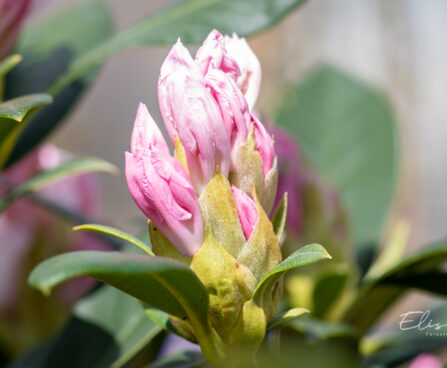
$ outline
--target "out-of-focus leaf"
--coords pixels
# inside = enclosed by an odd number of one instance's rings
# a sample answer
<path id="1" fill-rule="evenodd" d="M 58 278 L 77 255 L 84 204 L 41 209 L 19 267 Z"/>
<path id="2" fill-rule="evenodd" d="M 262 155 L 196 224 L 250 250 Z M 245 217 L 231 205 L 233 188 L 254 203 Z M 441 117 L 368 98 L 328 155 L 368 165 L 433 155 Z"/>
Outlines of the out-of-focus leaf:
<path id="1" fill-rule="evenodd" d="M 146 368 L 195 368 L 202 367 L 206 362 L 206 361 L 201 352 L 192 350 L 187 350 L 172 354 L 153 363 L 147 366 Z"/>
<path id="2" fill-rule="evenodd" d="M 284 324 L 286 324 L 292 320 L 304 314 L 310 313 L 310 311 L 304 308 L 293 308 L 275 317 L 270 323 L 268 327 L 268 329 L 276 328 Z"/>
<path id="3" fill-rule="evenodd" d="M 303 2 L 302 0 L 183 0 L 168 8 L 146 18 L 102 44 L 107 32 L 99 33 L 94 22 L 105 21 L 104 12 L 96 2 L 84 4 L 53 17 L 50 25 L 45 27 L 42 22 L 26 30 L 24 41 L 20 43 L 18 51 L 27 59 L 26 48 L 32 46 L 35 53 L 42 47 L 38 41 L 47 37 L 51 43 L 51 47 L 44 47 L 47 51 L 44 58 L 37 59 L 40 63 L 34 63 L 28 69 L 40 67 L 44 78 L 43 70 L 54 69 L 45 61 L 57 59 L 59 74 L 51 73 L 53 77 L 48 85 L 50 94 L 57 95 L 64 91 L 63 95 L 57 98 L 51 110 L 45 108 L 37 118 L 47 121 L 46 125 L 34 123 L 25 131 L 12 155 L 10 162 L 15 161 L 44 137 L 55 127 L 68 106 L 67 101 L 79 95 L 85 82 L 81 78 L 102 64 L 107 58 L 120 51 L 131 48 L 151 45 L 174 44 L 179 36 L 185 43 L 200 44 L 214 27 L 225 34 L 237 33 L 241 36 L 248 36 L 272 26 Z M 70 42 L 66 47 L 64 42 L 54 42 L 57 32 L 64 32 L 63 40 L 69 38 Z M 81 49 L 70 47 L 72 42 L 77 46 L 81 45 Z M 97 38 L 91 36 L 90 32 L 96 32 Z M 40 126 L 37 133 L 31 128 Z M 24 93 L 22 89 L 11 94 Z M 81 40 L 88 42 L 85 46 Z M 79 35 L 79 31 L 86 36 Z M 78 44 L 74 43 L 76 37 Z M 99 47 L 93 47 L 99 43 Z"/>
<path id="4" fill-rule="evenodd" d="M 326 315 L 342 293 L 345 287 L 350 274 L 349 269 L 343 268 L 329 270 L 319 275 L 315 283 L 313 291 L 312 302 L 313 306 L 312 311 L 312 315 L 319 317 Z"/>
<path id="5" fill-rule="evenodd" d="M 442 295 L 447 295 L 447 275 L 445 267 L 447 260 L 447 242 L 445 241 L 423 248 L 420 252 L 408 257 L 403 261 L 376 278 L 365 282 L 356 298 L 347 310 L 343 320 L 354 325 L 362 332 L 366 331 L 381 315 L 390 304 L 391 304 L 406 291 L 410 288 L 414 288 L 435 293 Z"/>
<path id="6" fill-rule="evenodd" d="M 120 367 L 133 358 L 140 350 L 146 346 L 160 333 L 161 329 L 146 316 L 142 307 L 135 299 L 109 286 L 105 286 L 78 302 L 75 306 L 72 317 L 60 333 L 32 352 L 14 362 L 9 368 L 29 367 L 27 368 L 94 367 L 101 368 Z"/>
<path id="7" fill-rule="evenodd" d="M 280 240 L 281 241 L 285 226 L 286 222 L 287 211 L 288 199 L 287 194 L 286 192 L 278 205 L 278 206 L 274 214 L 272 221 L 273 227 L 276 235 L 279 241 Z"/>
<path id="8" fill-rule="evenodd" d="M 52 258 L 38 265 L 30 275 L 29 283 L 43 292 L 47 295 L 57 285 L 76 276 L 89 276 L 113 286 L 150 305 L 180 318 L 188 317 L 195 317 L 197 321 L 201 321 L 207 326 L 208 295 L 203 285 L 190 268 L 176 261 L 161 257 L 148 257 L 147 255 L 131 254 L 115 252 L 81 251 L 62 254 Z"/>
<path id="9" fill-rule="evenodd" d="M 296 251 L 282 262 L 271 270 L 265 275 L 263 277 L 258 284 L 254 293 L 254 298 L 262 298 L 264 291 L 270 287 L 287 271 L 291 269 L 307 265 L 326 259 L 330 259 L 331 257 L 325 249 L 320 244 L 311 244 L 303 247 Z"/>
<path id="10" fill-rule="evenodd" d="M 155 256 L 151 249 L 149 245 L 143 242 L 137 238 L 125 232 L 115 228 L 108 226 L 97 224 L 84 224 L 82 225 L 76 226 L 72 229 L 75 231 L 89 231 L 93 232 L 107 235 L 115 237 L 137 246 L 139 248 L 147 254 L 151 256 Z"/>
<path id="11" fill-rule="evenodd" d="M 17 122 L 21 122 L 27 113 L 32 109 L 39 106 L 46 105 L 52 102 L 52 97 L 46 94 L 39 93 L 37 94 L 32 94 L 19 97 L 0 103 L 0 118 L 12 119 Z"/>
<path id="12" fill-rule="evenodd" d="M 415 357 L 421 353 L 434 352 L 446 347 L 446 337 L 438 335 L 443 330 L 433 331 L 421 330 L 417 328 L 403 331 L 396 330 L 383 336 L 378 335 L 373 337 L 376 340 L 382 340 L 381 348 L 366 356 L 365 361 L 365 366 L 372 367 L 372 366 L 383 367 L 397 367 Z M 447 319 L 447 302 L 441 302 L 434 305 L 427 309 L 430 313 L 428 317 L 434 323 L 439 323 L 443 324 Z M 426 311 L 426 309 L 422 309 L 421 313 Z M 425 332 L 433 332 L 433 334 L 427 333 Z"/>
<path id="13" fill-rule="evenodd" d="M 9 205 L 14 201 L 29 193 L 40 190 L 47 185 L 60 179 L 79 174 L 96 171 L 100 171 L 112 173 L 116 173 L 117 169 L 115 166 L 101 159 L 85 157 L 86 158 L 77 158 L 63 163 L 55 168 L 38 173 L 26 181 L 17 186 L 0 199 L 0 212 L 4 210 Z"/>
<path id="14" fill-rule="evenodd" d="M 347 209 L 352 226 L 354 241 L 360 256 L 371 251 L 379 241 L 385 217 L 387 213 L 395 184 L 397 162 L 396 129 L 390 105 L 381 93 L 350 76 L 330 67 L 321 67 L 301 83 L 289 91 L 276 117 L 276 122 L 285 127 L 297 137 L 305 153 L 316 166 L 325 179 L 336 186 Z"/>
<path id="15" fill-rule="evenodd" d="M 342 323 L 338 322 L 330 322 L 324 321 L 309 317 L 304 317 L 291 321 L 290 326 L 297 331 L 302 333 L 306 335 L 310 340 L 318 341 L 336 337 L 356 337 L 356 330 L 347 324 Z"/>
<path id="16" fill-rule="evenodd" d="M 111 18 L 106 6 L 100 1 L 81 1 L 73 6 L 63 6 L 42 16 L 29 24 L 24 28 L 15 51 L 23 56 L 23 61 L 7 75 L 5 86 L 5 98 L 10 99 L 21 95 L 46 91 L 55 97 L 54 103 L 44 108 L 36 114 L 22 133 L 8 161 L 8 165 L 16 161 L 39 143 L 65 115 L 77 100 L 86 86 L 91 82 L 96 69 L 92 68 L 57 93 L 52 93 L 51 86 L 68 71 L 72 62 L 109 38 L 112 30 Z"/>
<path id="17" fill-rule="evenodd" d="M 5 162 L 7 161 L 19 135 L 24 127 L 24 122 L 22 121 L 29 112 L 37 107 L 49 104 L 52 100 L 51 96 L 44 94 L 32 94 L 16 98 L 0 103 L 0 168 L 4 166 Z"/>
<path id="18" fill-rule="evenodd" d="M 7 73 L 19 63 L 22 59 L 21 55 L 15 54 L 9 56 L 0 62 L 0 78 L 4 77 Z M 1 92 L 0 94 L 0 100 L 1 98 Z"/>

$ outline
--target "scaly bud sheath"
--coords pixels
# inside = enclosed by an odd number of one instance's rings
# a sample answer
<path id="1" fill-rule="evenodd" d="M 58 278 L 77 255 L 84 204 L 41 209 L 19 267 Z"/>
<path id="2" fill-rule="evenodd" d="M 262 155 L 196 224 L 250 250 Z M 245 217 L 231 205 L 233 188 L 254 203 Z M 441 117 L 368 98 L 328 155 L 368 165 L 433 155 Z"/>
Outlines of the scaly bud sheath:
<path id="1" fill-rule="evenodd" d="M 183 256 L 192 257 L 202 244 L 204 235 L 203 223 L 195 191 L 187 173 L 180 163 L 171 156 L 166 143 L 159 129 L 147 111 L 146 107 L 141 104 L 135 121 L 131 144 L 131 153 L 126 152 L 126 177 L 130 193 L 136 204 L 142 211 L 163 233 Z"/>
<path id="2" fill-rule="evenodd" d="M 174 145 L 175 137 L 179 138 L 185 150 L 189 170 L 193 184 L 199 194 L 213 176 L 218 166 L 223 175 L 228 175 L 230 163 L 230 141 L 218 106 L 206 85 L 205 81 L 193 59 L 179 40 L 173 47 L 162 65 L 159 81 L 158 94 L 161 112 L 169 135 Z"/>
<path id="3" fill-rule="evenodd" d="M 231 188 L 235 201 L 241 225 L 247 240 L 249 239 L 252 232 L 258 220 L 258 216 L 256 203 L 243 191 L 237 188 L 233 185 Z"/>
<path id="4" fill-rule="evenodd" d="M 234 32 L 232 37 L 225 36 L 225 42 L 226 56 L 235 61 L 239 68 L 241 74 L 237 77 L 236 81 L 246 98 L 250 109 L 253 109 L 258 95 L 261 82 L 261 67 L 258 59 L 249 46 L 244 38 L 239 38 Z"/>
<path id="5" fill-rule="evenodd" d="M 23 20 L 29 7 L 31 0 L 0 0 L 0 59 L 6 56 L 11 49 L 17 37 Z"/>

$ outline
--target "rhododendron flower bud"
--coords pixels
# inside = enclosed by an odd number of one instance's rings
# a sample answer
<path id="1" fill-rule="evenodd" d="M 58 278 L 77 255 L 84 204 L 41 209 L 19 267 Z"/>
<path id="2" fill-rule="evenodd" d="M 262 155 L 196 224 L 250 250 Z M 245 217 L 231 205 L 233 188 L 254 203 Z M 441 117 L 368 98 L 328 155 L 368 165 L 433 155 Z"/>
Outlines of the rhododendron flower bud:
<path id="1" fill-rule="evenodd" d="M 230 163 L 230 143 L 218 105 L 211 94 L 200 71 L 189 53 L 179 40 L 173 47 L 162 65 L 159 80 L 158 94 L 161 112 L 171 141 L 175 144 L 175 138 L 178 137 L 184 148 L 192 181 L 199 194 L 215 173 L 217 166 L 224 176 L 228 174 Z"/>
<path id="2" fill-rule="evenodd" d="M 0 58 L 5 57 L 11 49 L 16 39 L 21 27 L 22 22 L 29 8 L 31 0 L 0 0 Z"/>
<path id="3" fill-rule="evenodd" d="M 242 228 L 244 232 L 246 239 L 249 239 L 252 232 L 258 220 L 258 216 L 256 203 L 243 191 L 237 188 L 233 185 L 231 188 L 235 201 L 238 213 Z"/>
<path id="4" fill-rule="evenodd" d="M 182 255 L 190 257 L 201 247 L 203 240 L 203 224 L 195 191 L 187 173 L 180 163 L 170 155 L 161 133 L 144 106 L 140 105 L 134 127 L 131 144 L 131 153 L 126 152 L 126 177 L 130 193 L 136 204 L 142 211 L 165 235 Z"/>
<path id="5" fill-rule="evenodd" d="M 225 43 L 224 37 L 216 30 L 212 30 L 197 52 L 195 58 L 196 63 L 205 76 L 211 69 L 218 69 L 229 75 L 235 82 L 240 77 L 241 73 L 238 65 L 235 60 L 231 58 L 227 55 L 224 43 Z"/>
<path id="6" fill-rule="evenodd" d="M 273 165 L 274 161 L 276 157 L 273 140 L 267 131 L 262 123 L 252 114 L 252 119 L 254 131 L 254 135 L 256 144 L 255 146 L 261 157 L 264 176 L 266 176 L 271 169 Z"/>
<path id="7" fill-rule="evenodd" d="M 442 368 L 443 366 L 441 360 L 434 355 L 432 354 L 422 353 L 417 356 L 417 357 L 413 359 L 409 366 L 409 368 Z"/>
<path id="8" fill-rule="evenodd" d="M 251 110 L 254 106 L 259 92 L 261 81 L 261 67 L 258 59 L 249 46 L 244 38 L 239 38 L 234 32 L 232 37 L 225 36 L 225 44 L 226 56 L 235 61 L 239 67 L 240 73 L 236 80 L 238 85 L 244 94 L 250 108 Z"/>
<path id="9" fill-rule="evenodd" d="M 229 76 L 219 69 L 211 69 L 205 77 L 209 88 L 212 94 L 219 106 L 228 135 L 230 139 L 232 154 L 242 142 L 246 140 L 250 124 L 251 119 L 247 103 L 244 97 L 235 82 Z"/>

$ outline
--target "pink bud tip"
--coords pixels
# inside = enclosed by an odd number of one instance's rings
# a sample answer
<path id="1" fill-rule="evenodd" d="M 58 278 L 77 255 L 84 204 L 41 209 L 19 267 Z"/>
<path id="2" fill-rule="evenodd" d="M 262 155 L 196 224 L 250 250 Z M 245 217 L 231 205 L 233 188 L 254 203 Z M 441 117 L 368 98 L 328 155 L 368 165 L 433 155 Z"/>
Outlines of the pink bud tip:
<path id="1" fill-rule="evenodd" d="M 263 173 L 265 177 L 273 165 L 274 160 L 276 156 L 272 137 L 269 134 L 262 123 L 252 114 L 252 122 L 254 126 L 254 133 L 256 144 L 256 148 L 260 154 L 262 160 L 263 168 Z"/>
<path id="2" fill-rule="evenodd" d="M 240 221 L 243 230 L 246 238 L 248 240 L 258 220 L 258 216 L 256 203 L 243 191 L 232 185 L 231 189 L 234 197 Z"/>

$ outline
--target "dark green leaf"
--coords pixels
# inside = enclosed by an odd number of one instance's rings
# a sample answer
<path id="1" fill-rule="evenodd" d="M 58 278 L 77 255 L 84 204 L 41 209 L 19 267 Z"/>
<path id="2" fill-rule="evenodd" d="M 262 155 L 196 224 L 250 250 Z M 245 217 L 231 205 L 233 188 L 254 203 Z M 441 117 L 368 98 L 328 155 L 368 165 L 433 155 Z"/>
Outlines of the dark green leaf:
<path id="1" fill-rule="evenodd" d="M 282 262 L 267 273 L 258 284 L 254 294 L 255 298 L 261 296 L 265 289 L 272 285 L 287 271 L 294 268 L 307 265 L 326 259 L 330 259 L 331 257 L 321 245 L 317 244 L 311 244 L 303 247 L 296 251 Z"/>
<path id="2" fill-rule="evenodd" d="M 280 240 L 281 241 L 286 222 L 288 198 L 286 192 L 278 205 L 278 206 L 274 214 L 272 221 L 273 227 L 276 235 L 279 241 Z"/>
<path id="3" fill-rule="evenodd" d="M 151 249 L 149 245 L 143 242 L 137 238 L 129 234 L 115 228 L 108 226 L 97 224 L 85 224 L 76 226 L 72 229 L 75 231 L 89 231 L 103 234 L 112 236 L 123 240 L 136 246 L 149 255 L 154 257 L 154 254 Z"/>
<path id="4" fill-rule="evenodd" d="M 145 368 L 197 368 L 201 366 L 207 362 L 200 351 L 183 351 L 176 353 L 172 354 L 153 363 Z"/>
<path id="5" fill-rule="evenodd" d="M 0 212 L 4 210 L 9 205 L 14 201 L 29 193 L 40 190 L 47 185 L 58 180 L 71 176 L 94 171 L 100 171 L 112 173 L 116 173 L 117 169 L 115 166 L 101 159 L 85 157 L 86 158 L 77 158 L 63 163 L 55 168 L 38 173 L 26 181 L 22 183 L 13 189 L 5 196 L 0 201 Z"/>
<path id="6" fill-rule="evenodd" d="M 5 97 L 9 99 L 26 94 L 46 91 L 55 97 L 54 103 L 38 112 L 30 123 L 22 133 L 12 153 L 8 165 L 16 161 L 41 141 L 64 116 L 77 100 L 94 75 L 95 69 L 89 70 L 67 88 L 57 94 L 51 92 L 50 87 L 67 72 L 72 62 L 106 40 L 111 34 L 112 28 L 110 15 L 105 5 L 99 1 L 83 1 L 71 6 L 64 6 L 41 17 L 27 25 L 21 34 L 16 50 L 23 57 L 23 61 L 7 75 L 5 89 Z"/>
<path id="7" fill-rule="evenodd" d="M 32 94 L 16 98 L 0 103 L 0 118 L 5 118 L 14 120 L 17 122 L 21 122 L 27 113 L 32 109 L 36 107 L 48 104 L 52 102 L 51 96 L 44 94 Z"/>
<path id="8" fill-rule="evenodd" d="M 312 314 L 317 317 L 321 317 L 328 313 L 343 291 L 350 274 L 350 269 L 334 269 L 319 275 L 314 286 L 312 299 L 313 303 Z"/>
<path id="9" fill-rule="evenodd" d="M 104 12 L 96 2 L 81 5 L 55 16 L 47 27 L 43 21 L 26 30 L 24 40 L 19 45 L 19 52 L 23 54 L 25 61 L 28 57 L 26 53 L 31 48 L 33 53 L 41 52 L 42 57 L 36 59 L 28 70 L 39 67 L 43 70 L 56 69 L 60 73 L 51 73 L 53 78 L 49 93 L 56 96 L 63 90 L 66 96 L 56 99 L 52 112 L 47 108 L 37 117 L 48 122 L 45 126 L 41 123 L 34 123 L 25 131 L 12 155 L 10 162 L 15 161 L 38 142 L 56 126 L 61 115 L 61 109 L 66 110 L 66 100 L 78 95 L 83 86 L 84 81 L 79 82 L 81 78 L 99 66 L 110 56 L 125 49 L 144 46 L 166 44 L 174 44 L 179 36 L 186 43 L 200 44 L 214 27 L 227 35 L 235 32 L 242 36 L 247 36 L 272 26 L 304 1 L 302 0 L 182 0 L 171 7 L 144 19 L 140 22 L 124 31 L 90 51 L 86 52 L 105 38 L 102 33 L 96 38 L 91 36 L 91 32 L 97 32 L 96 22 L 103 21 Z M 58 62 L 57 68 L 52 67 L 46 62 L 49 58 L 54 63 L 56 58 Z M 41 41 L 46 39 L 50 45 L 41 46 Z M 14 91 L 13 95 L 24 93 L 22 89 Z M 38 133 L 32 127 L 40 127 Z M 57 38 L 58 32 L 64 36 Z M 78 85 L 72 85 L 76 80 Z M 72 90 L 66 90 L 69 85 Z M 71 42 L 65 43 L 67 38 Z M 85 46 L 82 42 L 89 42 Z"/>
<path id="10" fill-rule="evenodd" d="M 78 302 L 75 306 L 73 316 L 59 334 L 46 343 L 12 364 L 10 368 L 29 367 L 27 368 L 92 367 L 101 368 L 120 367 L 136 355 L 141 349 L 149 344 L 162 329 L 155 324 L 146 316 L 140 303 L 133 298 L 109 286 L 105 286 Z"/>
<path id="11" fill-rule="evenodd" d="M 447 282 L 447 274 L 444 266 L 447 261 L 447 242 L 442 242 L 431 246 L 425 247 L 419 252 L 405 259 L 404 261 L 383 273 L 383 274 L 372 280 L 365 281 L 358 295 L 346 312 L 344 318 L 346 322 L 353 324 L 361 331 L 365 331 L 378 319 L 388 306 L 394 302 L 410 288 L 415 288 L 444 295 L 447 295 L 447 290 L 445 286 Z"/>
<path id="12" fill-rule="evenodd" d="M 208 298 L 205 288 L 190 268 L 176 261 L 160 257 L 149 257 L 145 255 L 110 252 L 82 251 L 67 253 L 52 258 L 42 263 L 33 270 L 29 280 L 30 284 L 47 294 L 58 284 L 77 276 L 86 275 L 111 285 L 154 307 L 180 318 L 193 315 L 206 322 Z"/>
<path id="13" fill-rule="evenodd" d="M 360 253 L 378 244 L 384 220 L 388 210 L 395 183 L 397 162 L 396 131 L 393 115 L 388 102 L 382 94 L 349 75 L 329 67 L 322 67 L 313 73 L 295 88 L 289 91 L 276 117 L 277 123 L 285 127 L 296 135 L 305 153 L 328 181 L 336 186 L 347 209 L 352 226 L 354 239 Z"/>

